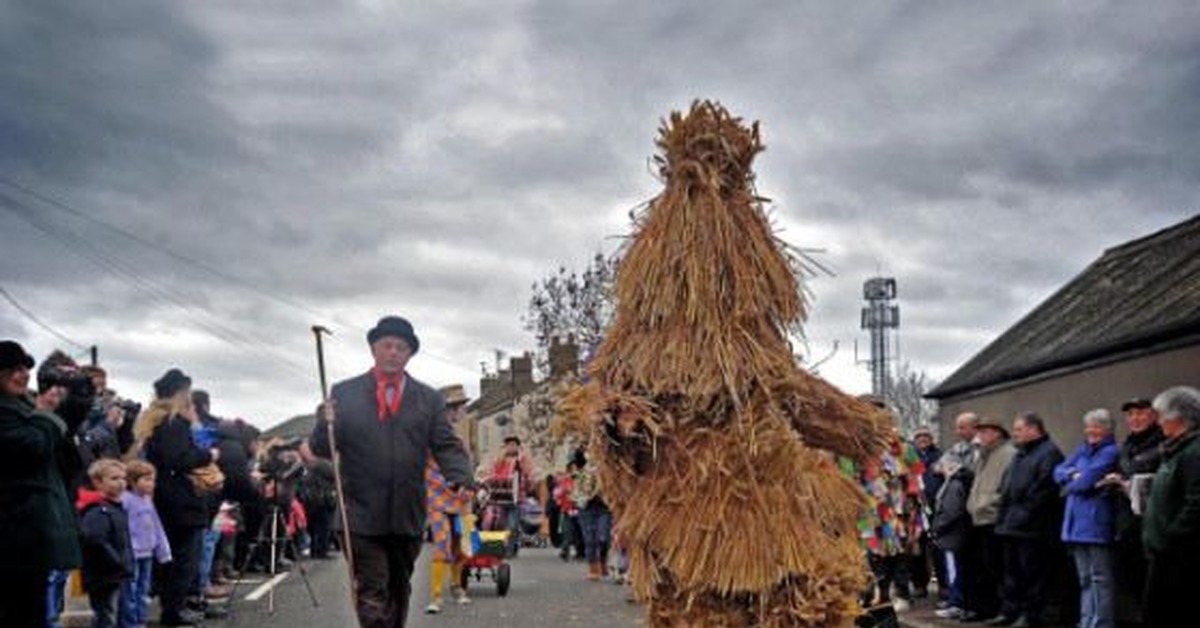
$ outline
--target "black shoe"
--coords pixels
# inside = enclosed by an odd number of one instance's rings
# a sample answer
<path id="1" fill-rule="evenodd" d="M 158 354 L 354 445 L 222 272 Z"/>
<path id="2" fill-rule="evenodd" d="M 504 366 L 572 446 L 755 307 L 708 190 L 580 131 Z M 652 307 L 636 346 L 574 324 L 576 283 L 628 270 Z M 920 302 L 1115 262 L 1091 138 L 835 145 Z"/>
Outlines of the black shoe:
<path id="1" fill-rule="evenodd" d="M 1006 627 L 1010 626 L 1017 621 L 1017 619 L 1003 614 L 1001 614 L 982 622 L 988 626 L 999 626 Z"/>
<path id="2" fill-rule="evenodd" d="M 159 622 L 161 626 L 181 627 L 194 626 L 200 626 L 203 622 L 203 615 L 190 610 L 185 610 L 179 611 L 178 615 L 163 615 Z"/>
<path id="3" fill-rule="evenodd" d="M 962 623 L 978 623 L 984 621 L 986 618 L 977 612 L 966 610 L 959 620 Z"/>

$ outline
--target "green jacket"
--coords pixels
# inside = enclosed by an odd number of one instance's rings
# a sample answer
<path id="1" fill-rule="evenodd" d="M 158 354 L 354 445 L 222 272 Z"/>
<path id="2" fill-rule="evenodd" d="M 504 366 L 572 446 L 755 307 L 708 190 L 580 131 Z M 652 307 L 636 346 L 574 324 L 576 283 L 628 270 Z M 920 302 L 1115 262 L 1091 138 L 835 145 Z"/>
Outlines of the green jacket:
<path id="1" fill-rule="evenodd" d="M 77 519 L 68 497 L 57 461 L 59 450 L 67 445 L 64 423 L 55 416 L 37 411 L 29 398 L 0 395 L 0 557 L 0 573 L 17 575 L 45 573 L 52 569 L 73 569 L 81 564 Z"/>
<path id="2" fill-rule="evenodd" d="M 1163 443 L 1164 459 L 1153 480 L 1146 514 L 1143 524 L 1143 540 L 1147 553 L 1153 556 L 1200 556 L 1200 432 L 1194 431 Z"/>

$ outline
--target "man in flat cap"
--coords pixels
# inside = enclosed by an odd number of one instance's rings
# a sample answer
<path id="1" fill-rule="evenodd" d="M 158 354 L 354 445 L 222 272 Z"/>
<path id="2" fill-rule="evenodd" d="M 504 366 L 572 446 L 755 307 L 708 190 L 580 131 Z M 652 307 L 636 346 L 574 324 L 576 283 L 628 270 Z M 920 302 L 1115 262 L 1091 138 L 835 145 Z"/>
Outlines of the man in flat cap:
<path id="1" fill-rule="evenodd" d="M 340 460 L 356 591 L 358 619 L 363 628 L 399 628 L 405 625 L 411 593 L 411 575 L 421 547 L 426 515 L 424 473 L 429 455 L 435 459 L 451 489 L 470 482 L 470 461 L 446 416 L 446 405 L 441 393 L 407 374 L 406 365 L 421 346 L 411 324 L 402 317 L 386 316 L 366 335 L 375 364 L 370 371 L 333 385 L 330 401 L 318 410 L 321 417 L 311 437 L 313 453 L 326 458 L 332 455 L 325 422 L 332 423 Z"/>

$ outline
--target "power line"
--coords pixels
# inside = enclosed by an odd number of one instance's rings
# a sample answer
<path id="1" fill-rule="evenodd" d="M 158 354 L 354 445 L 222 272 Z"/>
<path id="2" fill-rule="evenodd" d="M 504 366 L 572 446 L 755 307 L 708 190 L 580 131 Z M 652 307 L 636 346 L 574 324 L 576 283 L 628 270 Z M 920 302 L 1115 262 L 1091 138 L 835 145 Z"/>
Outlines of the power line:
<path id="1" fill-rule="evenodd" d="M 42 320 L 19 302 L 2 286 L 0 286 L 0 294 L 19 312 L 32 322 L 59 339 L 80 349 L 88 350 L 91 348 L 75 341 L 60 332 Z"/>
<path id="2" fill-rule="evenodd" d="M 212 313 L 177 296 L 150 280 L 139 275 L 136 271 L 123 267 L 119 261 L 104 254 L 95 243 L 65 228 L 53 226 L 30 207 L 6 194 L 0 193 L 0 207 L 4 207 L 71 252 L 84 257 L 109 271 L 135 289 L 148 294 L 161 302 L 169 303 L 186 315 L 199 327 L 210 335 L 239 349 L 260 352 L 296 374 L 308 377 L 309 369 L 302 367 L 296 359 L 279 351 L 277 347 L 260 340 L 253 336 L 247 336 L 225 325 Z"/>
<path id="3" fill-rule="evenodd" d="M 291 299 L 258 287 L 245 280 L 225 272 L 207 263 L 183 254 L 98 218 L 87 212 L 78 209 L 63 201 L 38 191 L 0 174 L 0 183 L 19 191 L 44 204 L 75 217 L 85 220 L 135 243 L 221 279 L 235 284 L 253 293 L 283 305 L 325 320 L 326 315 Z M 367 328 L 346 321 L 337 316 L 327 317 L 337 327 L 348 328 L 362 335 L 367 334 Z M 466 371 L 471 370 L 448 358 L 423 350 L 423 356 Z M 0 199 L 32 211 L 28 206 L 7 195 L 0 195 Z M 128 276 L 130 275 L 113 268 L 113 262 L 101 263 L 115 272 Z M 40 226 L 39 231 L 58 239 Z M 30 217 L 21 216 L 31 223 Z M 85 239 L 83 245 L 90 244 Z M 80 239 L 76 233 L 73 238 Z"/>

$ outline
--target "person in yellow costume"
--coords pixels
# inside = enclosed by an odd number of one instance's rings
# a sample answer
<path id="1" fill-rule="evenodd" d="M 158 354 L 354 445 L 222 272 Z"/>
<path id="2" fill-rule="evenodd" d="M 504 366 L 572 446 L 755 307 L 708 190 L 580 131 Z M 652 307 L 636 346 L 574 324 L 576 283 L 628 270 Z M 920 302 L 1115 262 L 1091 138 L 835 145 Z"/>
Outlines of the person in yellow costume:
<path id="1" fill-rule="evenodd" d="M 450 490 L 435 460 L 431 455 L 428 460 L 425 472 L 427 499 L 427 524 L 431 534 L 433 554 L 431 564 L 430 592 L 431 600 L 426 609 L 427 614 L 441 613 L 444 585 L 448 574 L 450 578 L 452 595 L 457 604 L 469 604 L 471 600 L 461 585 L 462 565 L 457 559 L 457 552 L 453 545 L 454 538 L 453 531 L 454 518 L 468 512 L 469 504 L 465 492 Z M 441 389 L 446 405 L 447 420 L 455 426 L 465 414 L 465 406 L 469 400 L 461 384 L 454 384 Z"/>

